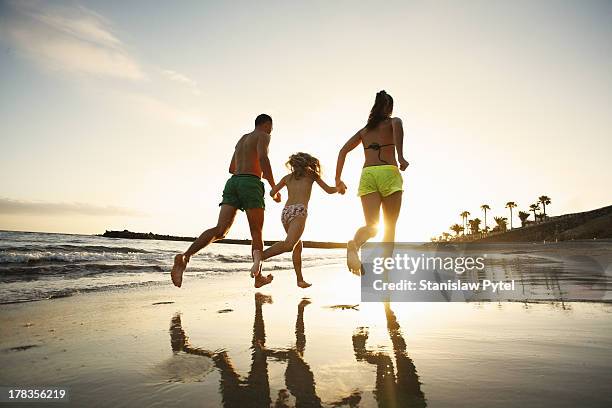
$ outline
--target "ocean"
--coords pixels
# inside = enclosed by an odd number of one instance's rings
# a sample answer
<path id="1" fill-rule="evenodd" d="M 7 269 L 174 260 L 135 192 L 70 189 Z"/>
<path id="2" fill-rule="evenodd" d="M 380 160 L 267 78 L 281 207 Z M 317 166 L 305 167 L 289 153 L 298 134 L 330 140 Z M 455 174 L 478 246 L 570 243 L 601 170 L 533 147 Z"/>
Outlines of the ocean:
<path id="1" fill-rule="evenodd" d="M 119 239 L 88 235 L 28 232 L 0 231 L 0 304 L 32 301 L 70 296 L 79 293 L 151 285 L 171 285 L 169 274 L 174 255 L 185 250 L 190 242 Z M 193 257 L 185 274 L 186 279 L 206 279 L 221 274 L 236 273 L 248 271 L 251 265 L 250 247 L 245 245 L 213 244 Z M 305 249 L 303 253 L 303 267 L 342 264 L 344 260 L 344 250 Z M 272 273 L 279 271 L 294 272 L 289 254 L 266 261 L 264 270 Z"/>

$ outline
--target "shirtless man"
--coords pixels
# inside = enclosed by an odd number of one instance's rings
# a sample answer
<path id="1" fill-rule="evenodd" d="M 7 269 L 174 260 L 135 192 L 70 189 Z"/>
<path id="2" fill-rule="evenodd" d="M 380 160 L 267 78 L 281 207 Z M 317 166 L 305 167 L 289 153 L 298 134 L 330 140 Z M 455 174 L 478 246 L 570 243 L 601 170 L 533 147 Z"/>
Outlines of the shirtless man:
<path id="1" fill-rule="evenodd" d="M 255 120 L 255 129 L 250 133 L 243 135 L 236 145 L 229 167 L 229 171 L 232 175 L 226 183 L 223 193 L 217 225 L 203 232 L 184 253 L 177 254 L 174 259 L 174 264 L 171 274 L 172 281 L 175 286 L 181 287 L 183 273 L 191 256 L 211 243 L 224 238 L 232 225 L 238 209 L 246 212 L 249 224 L 252 240 L 252 254 L 254 263 L 251 272 L 251 276 L 255 277 L 255 288 L 271 283 L 273 276 L 269 275 L 265 277 L 261 276 L 261 259 L 263 247 L 262 230 L 264 219 L 264 185 L 261 181 L 261 177 L 267 180 L 271 188 L 276 187 L 268 155 L 268 150 L 273 126 L 271 116 L 261 113 Z M 281 202 L 280 194 L 276 193 L 273 197 L 274 201 Z"/>

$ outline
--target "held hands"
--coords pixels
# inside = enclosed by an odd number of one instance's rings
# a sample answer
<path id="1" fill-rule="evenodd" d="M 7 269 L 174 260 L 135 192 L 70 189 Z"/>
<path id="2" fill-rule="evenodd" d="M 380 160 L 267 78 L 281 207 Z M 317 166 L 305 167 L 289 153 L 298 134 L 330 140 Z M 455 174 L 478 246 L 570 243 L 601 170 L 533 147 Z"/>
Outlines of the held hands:
<path id="1" fill-rule="evenodd" d="M 347 187 L 343 181 L 339 179 L 336 179 L 336 186 L 338 193 L 342 195 L 346 193 Z"/>
<path id="2" fill-rule="evenodd" d="M 272 190 L 271 192 L 270 190 L 270 195 L 274 201 L 278 203 L 281 202 L 281 196 L 279 192 L 275 192 Z"/>
<path id="3" fill-rule="evenodd" d="M 399 167 L 401 171 L 404 171 L 409 166 L 409 162 L 404 159 L 405 158 L 400 158 L 399 161 Z"/>

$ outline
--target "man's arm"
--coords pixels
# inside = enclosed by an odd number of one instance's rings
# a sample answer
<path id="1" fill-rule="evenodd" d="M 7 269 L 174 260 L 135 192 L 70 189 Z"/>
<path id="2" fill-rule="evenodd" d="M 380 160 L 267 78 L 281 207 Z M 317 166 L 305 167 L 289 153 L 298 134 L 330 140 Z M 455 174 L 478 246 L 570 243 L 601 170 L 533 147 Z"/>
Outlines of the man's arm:
<path id="1" fill-rule="evenodd" d="M 354 149 L 360 144 L 361 140 L 361 130 L 360 130 L 348 140 L 345 144 L 340 150 L 337 161 L 335 181 L 337 187 L 339 192 L 340 191 L 342 195 L 346 189 L 346 185 L 341 181 L 341 177 L 346 157 L 347 154 Z"/>
<path id="2" fill-rule="evenodd" d="M 393 118 L 391 122 L 392 126 L 393 135 L 394 143 L 396 148 L 398 159 L 400 165 L 400 169 L 403 171 L 408 167 L 409 163 L 405 159 L 403 153 L 403 139 L 404 135 L 402 122 L 400 118 Z"/>
<path id="3" fill-rule="evenodd" d="M 236 170 L 235 151 L 234 149 L 234 153 L 233 153 L 229 168 L 229 173 L 234 174 L 235 174 Z"/>
<path id="4" fill-rule="evenodd" d="M 273 174 L 268 156 L 268 149 L 270 141 L 271 136 L 268 134 L 263 134 L 258 137 L 257 149 L 257 153 L 260 166 L 263 174 L 263 178 L 267 180 L 271 188 L 275 188 L 275 183 Z"/>

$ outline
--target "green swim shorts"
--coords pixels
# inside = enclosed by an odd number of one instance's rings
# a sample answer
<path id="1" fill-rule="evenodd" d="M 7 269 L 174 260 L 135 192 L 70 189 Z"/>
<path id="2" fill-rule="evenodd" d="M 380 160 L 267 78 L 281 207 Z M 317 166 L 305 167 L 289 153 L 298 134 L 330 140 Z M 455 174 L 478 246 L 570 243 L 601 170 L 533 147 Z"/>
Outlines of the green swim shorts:
<path id="1" fill-rule="evenodd" d="M 380 165 L 376 166 L 363 167 L 358 190 L 358 196 L 363 196 L 371 193 L 378 192 L 382 197 L 386 197 L 398 191 L 403 191 L 403 180 L 399 170 L 395 165 Z"/>
<path id="2" fill-rule="evenodd" d="M 260 178 L 254 175 L 246 174 L 238 174 L 229 178 L 225 185 L 222 196 L 222 202 L 218 205 L 230 205 L 243 211 L 248 209 L 257 208 L 265 208 L 264 195 L 264 185 Z"/>

